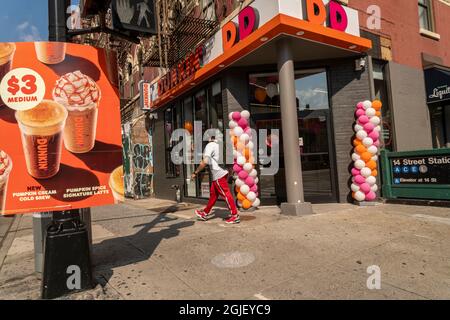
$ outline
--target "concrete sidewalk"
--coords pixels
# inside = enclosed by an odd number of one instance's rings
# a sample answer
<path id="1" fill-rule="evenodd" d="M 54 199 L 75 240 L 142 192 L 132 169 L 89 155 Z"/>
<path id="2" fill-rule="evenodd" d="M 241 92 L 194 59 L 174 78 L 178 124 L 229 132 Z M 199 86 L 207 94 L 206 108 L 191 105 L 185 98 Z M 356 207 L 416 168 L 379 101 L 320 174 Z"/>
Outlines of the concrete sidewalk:
<path id="1" fill-rule="evenodd" d="M 268 207 L 243 215 L 241 225 L 227 226 L 222 219 L 227 212 L 216 209 L 217 217 L 207 222 L 198 222 L 193 217 L 193 209 L 198 206 L 151 199 L 114 206 L 93 209 L 93 225 L 95 276 L 100 285 L 94 290 L 68 297 L 68 299 L 450 299 L 450 210 L 445 208 L 392 205 L 381 205 L 365 208 L 345 204 L 314 205 L 315 215 L 304 217 L 281 217 L 277 207 Z M 12 227 L 14 238 L 0 271 L 0 299 L 39 299 L 39 282 L 34 273 L 31 216 L 17 217 Z M 369 290 L 366 283 L 369 276 L 367 268 L 374 265 L 381 268 L 381 290 Z"/>

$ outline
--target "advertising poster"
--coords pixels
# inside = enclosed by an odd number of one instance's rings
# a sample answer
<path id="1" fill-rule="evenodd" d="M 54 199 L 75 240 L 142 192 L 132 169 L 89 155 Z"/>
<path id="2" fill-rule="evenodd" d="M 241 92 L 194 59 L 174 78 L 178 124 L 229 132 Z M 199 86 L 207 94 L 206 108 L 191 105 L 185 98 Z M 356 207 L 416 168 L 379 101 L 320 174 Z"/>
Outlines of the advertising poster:
<path id="1" fill-rule="evenodd" d="M 104 50 L 82 45 L 51 42 L 30 43 L 0 43 L 0 213 L 6 215 L 34 212 L 58 211 L 113 204 L 123 200 L 123 179 L 120 107 L 117 80 L 116 62 L 113 55 Z"/>

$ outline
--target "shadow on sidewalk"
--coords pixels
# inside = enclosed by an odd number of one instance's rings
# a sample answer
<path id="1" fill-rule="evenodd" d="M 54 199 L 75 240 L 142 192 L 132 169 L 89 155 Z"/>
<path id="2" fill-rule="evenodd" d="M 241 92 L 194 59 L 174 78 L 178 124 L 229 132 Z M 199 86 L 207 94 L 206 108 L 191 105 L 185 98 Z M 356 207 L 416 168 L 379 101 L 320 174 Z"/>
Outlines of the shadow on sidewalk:
<path id="1" fill-rule="evenodd" d="M 148 223 L 133 226 L 133 228 L 142 228 L 134 234 L 129 236 L 113 238 L 105 240 L 93 246 L 93 259 L 95 273 L 101 275 L 102 280 L 97 278 L 101 285 L 105 285 L 113 275 L 115 268 L 132 265 L 140 262 L 149 260 L 160 243 L 164 239 L 169 239 L 180 235 L 180 229 L 186 228 L 194 225 L 195 221 L 184 221 L 177 223 L 172 223 L 181 219 L 174 217 L 168 217 L 168 213 L 175 213 L 179 208 L 175 205 L 167 208 L 156 216 L 153 220 Z M 153 228 L 158 228 L 158 231 L 150 232 Z M 157 225 L 164 223 L 164 226 Z"/>

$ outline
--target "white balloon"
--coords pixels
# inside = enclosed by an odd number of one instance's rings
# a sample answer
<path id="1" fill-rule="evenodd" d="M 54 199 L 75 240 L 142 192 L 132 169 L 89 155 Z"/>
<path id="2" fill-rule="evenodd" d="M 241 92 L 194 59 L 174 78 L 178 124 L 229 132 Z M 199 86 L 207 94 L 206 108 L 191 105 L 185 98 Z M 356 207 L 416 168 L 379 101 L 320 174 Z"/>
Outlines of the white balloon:
<path id="1" fill-rule="evenodd" d="M 355 193 L 355 198 L 354 196 L 355 200 L 356 200 L 360 202 L 364 201 L 366 196 L 365 195 L 363 192 L 359 191 Z"/>
<path id="2" fill-rule="evenodd" d="M 229 114 L 229 120 L 233 120 L 233 112 L 232 112 L 230 113 Z"/>
<path id="3" fill-rule="evenodd" d="M 245 163 L 243 167 L 246 172 L 250 173 L 253 169 L 253 165 L 250 163 Z"/>
<path id="4" fill-rule="evenodd" d="M 360 170 L 364 168 L 365 168 L 365 162 L 361 160 L 357 160 L 354 165 L 355 167 L 356 168 Z"/>
<path id="5" fill-rule="evenodd" d="M 254 143 L 251 141 L 249 141 L 247 145 L 248 149 L 249 148 L 252 152 L 254 148 Z"/>
<path id="6" fill-rule="evenodd" d="M 229 128 L 231 129 L 235 129 L 238 125 L 234 120 L 231 120 L 229 123 Z"/>
<path id="7" fill-rule="evenodd" d="M 234 159 L 237 159 L 238 155 L 238 152 L 235 150 L 233 150 L 233 155 Z"/>
<path id="8" fill-rule="evenodd" d="M 259 178 L 255 177 L 257 178 L 254 178 L 254 183 L 257 184 L 259 183 Z"/>
<path id="9" fill-rule="evenodd" d="M 241 127 L 237 126 L 238 127 L 235 127 L 233 131 L 234 131 L 235 136 L 240 137 L 243 133 L 244 135 L 244 131 Z"/>
<path id="10" fill-rule="evenodd" d="M 366 168 L 361 169 L 361 175 L 366 178 L 370 177 L 372 173 L 372 170 L 370 168 L 364 167 Z"/>
<path id="11" fill-rule="evenodd" d="M 378 185 L 374 184 L 376 185 L 374 185 L 371 187 L 371 191 L 375 192 L 376 193 L 377 192 L 379 188 L 378 189 Z"/>
<path id="12" fill-rule="evenodd" d="M 361 189 L 360 188 L 358 185 L 354 184 L 352 184 L 351 187 L 352 192 L 357 192 Z"/>
<path id="13" fill-rule="evenodd" d="M 238 207 L 242 208 L 243 207 L 243 203 L 240 201 L 238 201 Z"/>
<path id="14" fill-rule="evenodd" d="M 241 117 L 248 120 L 250 117 L 250 112 L 246 110 L 245 110 L 241 112 Z"/>
<path id="15" fill-rule="evenodd" d="M 381 123 L 381 119 L 377 116 L 375 116 L 371 118 L 370 121 L 370 122 L 376 126 L 377 126 Z"/>
<path id="16" fill-rule="evenodd" d="M 376 110 L 372 108 L 368 108 L 366 111 L 366 115 L 370 118 L 376 115 Z"/>
<path id="17" fill-rule="evenodd" d="M 248 195 L 250 191 L 250 187 L 249 186 L 244 184 L 245 185 L 241 186 L 239 191 L 244 195 Z"/>
<path id="18" fill-rule="evenodd" d="M 353 153 L 352 156 L 352 160 L 355 161 L 362 159 L 361 158 L 357 153 Z"/>
<path id="19" fill-rule="evenodd" d="M 363 145 L 367 147 L 369 147 L 373 145 L 374 143 L 373 139 L 369 137 L 365 138 L 363 141 Z"/>
<path id="20" fill-rule="evenodd" d="M 252 203 L 256 200 L 257 196 L 256 197 L 256 193 L 252 192 L 249 192 L 246 196 L 248 200 Z"/>
<path id="21" fill-rule="evenodd" d="M 371 176 L 369 177 L 367 177 L 366 182 L 367 183 L 371 186 L 375 185 L 377 181 L 377 179 L 375 177 Z"/>
<path id="22" fill-rule="evenodd" d="M 237 180 L 236 178 L 235 185 L 240 188 L 245 185 L 245 182 L 238 178 Z"/>
<path id="23" fill-rule="evenodd" d="M 372 157 L 371 160 L 375 161 L 376 163 L 378 160 L 378 156 L 376 155 Z"/>
<path id="24" fill-rule="evenodd" d="M 356 137 L 360 140 L 363 140 L 368 137 L 368 133 L 366 131 L 362 130 L 361 130 L 356 133 Z"/>
<path id="25" fill-rule="evenodd" d="M 369 152 L 374 155 L 376 155 L 378 152 L 378 148 L 375 146 L 373 145 L 368 148 L 368 152 Z"/>
<path id="26" fill-rule="evenodd" d="M 274 84 L 270 83 L 272 84 L 267 85 L 266 90 L 267 95 L 271 98 L 272 98 L 278 94 L 278 87 Z"/>
<path id="27" fill-rule="evenodd" d="M 357 132 L 365 129 L 364 128 L 364 127 L 358 124 L 357 123 L 354 127 L 354 131 Z"/>
<path id="28" fill-rule="evenodd" d="M 245 144 L 247 144 L 249 142 L 250 138 L 248 134 L 243 133 L 240 137 L 240 141 L 244 143 Z"/>
<path id="29" fill-rule="evenodd" d="M 256 207 L 255 208 L 259 207 L 261 203 L 260 201 L 261 200 L 257 198 L 257 200 L 256 198 L 252 205 L 252 207 Z"/>
<path id="30" fill-rule="evenodd" d="M 237 159 L 237 163 L 241 166 L 243 166 L 246 162 L 246 158 L 242 156 L 239 156 Z"/>
<path id="31" fill-rule="evenodd" d="M 381 132 L 382 129 L 380 125 L 377 126 L 373 129 L 378 132 Z"/>
<path id="32" fill-rule="evenodd" d="M 254 169 L 253 168 L 249 174 L 250 177 L 255 178 L 256 178 L 258 174 L 256 170 Z"/>
<path id="33" fill-rule="evenodd" d="M 372 108 L 372 102 L 368 100 L 367 100 L 363 102 L 364 109 L 366 110 L 370 108 Z"/>

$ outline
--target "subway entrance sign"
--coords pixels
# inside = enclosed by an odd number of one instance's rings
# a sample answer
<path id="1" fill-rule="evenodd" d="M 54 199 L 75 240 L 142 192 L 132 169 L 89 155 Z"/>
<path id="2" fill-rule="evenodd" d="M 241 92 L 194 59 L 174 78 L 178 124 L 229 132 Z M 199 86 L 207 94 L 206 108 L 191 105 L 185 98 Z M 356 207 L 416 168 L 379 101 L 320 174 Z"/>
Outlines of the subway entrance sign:
<path id="1" fill-rule="evenodd" d="M 382 151 L 383 183 L 383 196 L 388 199 L 404 198 L 409 199 L 440 200 L 450 200 L 450 149 L 437 149 L 435 150 L 404 152 L 389 152 L 385 150 Z"/>

